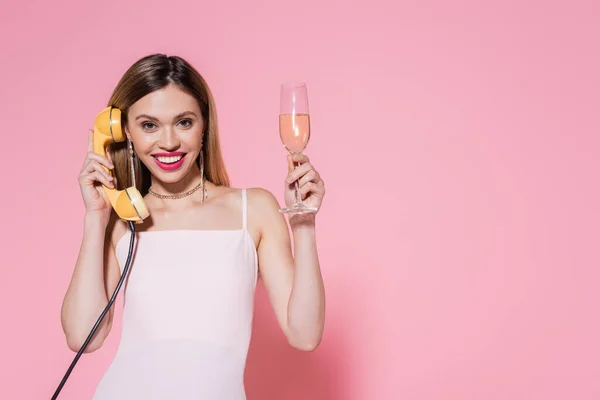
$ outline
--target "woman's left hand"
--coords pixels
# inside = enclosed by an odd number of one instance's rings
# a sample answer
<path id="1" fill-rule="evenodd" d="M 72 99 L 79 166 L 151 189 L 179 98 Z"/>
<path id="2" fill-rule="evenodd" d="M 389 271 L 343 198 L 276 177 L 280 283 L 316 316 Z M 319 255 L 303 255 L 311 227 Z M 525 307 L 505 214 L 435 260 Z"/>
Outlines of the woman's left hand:
<path id="1" fill-rule="evenodd" d="M 299 153 L 294 154 L 288 154 L 288 175 L 286 179 L 285 200 L 287 207 L 291 207 L 295 202 L 295 182 L 298 181 L 299 190 L 302 200 L 305 206 L 314 207 L 319 211 L 325 194 L 325 185 L 319 174 L 314 168 L 305 154 Z M 294 167 L 294 163 L 298 163 L 298 167 Z"/>

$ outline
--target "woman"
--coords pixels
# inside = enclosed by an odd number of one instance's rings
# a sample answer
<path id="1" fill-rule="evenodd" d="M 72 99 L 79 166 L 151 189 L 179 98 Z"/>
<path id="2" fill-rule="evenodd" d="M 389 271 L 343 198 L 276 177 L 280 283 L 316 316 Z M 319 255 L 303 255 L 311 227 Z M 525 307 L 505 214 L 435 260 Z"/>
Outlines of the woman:
<path id="1" fill-rule="evenodd" d="M 97 185 L 122 189 L 135 182 L 150 212 L 150 217 L 137 227 L 137 244 L 125 288 L 122 335 L 117 355 L 96 390 L 94 399 L 199 399 L 240 400 L 245 398 L 243 377 L 250 338 L 255 285 L 260 274 L 279 324 L 291 346 L 304 351 L 314 350 L 320 342 L 324 326 L 325 298 L 315 239 L 315 214 L 294 215 L 289 218 L 294 247 L 293 257 L 288 226 L 273 195 L 263 188 L 235 189 L 230 187 L 220 148 L 215 105 L 209 88 L 198 72 L 184 60 L 176 56 L 150 55 L 138 61 L 123 75 L 108 104 L 122 110 L 122 123 L 128 140 L 111 147 L 106 158 L 92 152 L 92 134 L 79 181 L 86 209 L 83 240 L 72 278 L 63 302 L 62 323 L 69 349 L 78 351 L 115 289 L 128 253 L 128 226 L 116 216 Z M 293 187 L 297 180 L 306 205 L 320 208 L 325 192 L 323 181 L 306 156 L 297 155 L 288 159 L 288 173 L 285 185 L 285 200 L 289 207 L 294 201 Z M 101 347 L 111 329 L 113 314 L 111 309 L 86 350 L 92 352 Z M 115 173 L 109 175 L 102 166 Z"/>

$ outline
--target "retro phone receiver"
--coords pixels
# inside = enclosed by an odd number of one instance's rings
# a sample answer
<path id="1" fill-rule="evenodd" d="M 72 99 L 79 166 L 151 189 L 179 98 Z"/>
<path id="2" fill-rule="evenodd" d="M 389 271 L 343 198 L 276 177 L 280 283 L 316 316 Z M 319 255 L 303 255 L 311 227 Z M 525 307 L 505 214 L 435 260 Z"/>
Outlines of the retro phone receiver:
<path id="1" fill-rule="evenodd" d="M 102 188 L 118 217 L 125 221 L 131 221 L 136 223 L 140 223 L 149 216 L 149 212 L 141 194 L 134 185 L 123 190 L 119 190 L 107 187 L 102 184 Z M 109 144 L 126 141 L 126 137 L 123 131 L 121 123 L 121 110 L 115 107 L 109 107 L 103 110 L 96 116 L 94 125 L 93 146 L 93 151 L 101 156 L 106 157 L 106 148 Z M 104 166 L 101 166 L 110 174 L 110 170 Z"/>

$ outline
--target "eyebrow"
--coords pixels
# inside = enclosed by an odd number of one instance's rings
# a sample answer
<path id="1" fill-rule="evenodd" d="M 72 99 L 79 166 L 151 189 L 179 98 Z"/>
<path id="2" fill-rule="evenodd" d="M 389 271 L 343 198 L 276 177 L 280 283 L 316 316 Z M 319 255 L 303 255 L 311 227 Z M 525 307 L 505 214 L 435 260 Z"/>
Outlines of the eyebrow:
<path id="1" fill-rule="evenodd" d="M 192 115 L 196 117 L 197 117 L 195 113 L 191 111 L 186 111 L 177 115 L 172 119 L 176 120 L 179 119 L 185 116 Z M 145 114 L 141 114 L 135 118 L 136 121 L 143 118 L 158 122 L 158 118 Z"/>

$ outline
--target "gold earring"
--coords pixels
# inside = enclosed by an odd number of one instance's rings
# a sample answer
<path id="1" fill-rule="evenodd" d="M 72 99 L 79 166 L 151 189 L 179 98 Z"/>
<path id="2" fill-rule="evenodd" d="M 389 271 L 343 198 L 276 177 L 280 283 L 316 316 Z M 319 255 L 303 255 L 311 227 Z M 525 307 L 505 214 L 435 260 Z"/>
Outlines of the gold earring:
<path id="1" fill-rule="evenodd" d="M 201 149 L 199 157 L 200 170 L 201 174 L 201 181 L 200 186 L 202 193 L 201 203 L 203 203 L 206 198 L 208 197 L 208 193 L 206 188 L 204 185 L 204 164 L 203 153 L 202 149 Z"/>
<path id="2" fill-rule="evenodd" d="M 129 151 L 130 167 L 130 175 L 131 181 L 130 185 L 133 187 L 136 187 L 136 180 L 134 162 L 134 155 L 133 146 L 131 140 L 127 137 Z"/>

